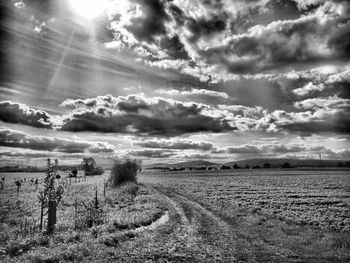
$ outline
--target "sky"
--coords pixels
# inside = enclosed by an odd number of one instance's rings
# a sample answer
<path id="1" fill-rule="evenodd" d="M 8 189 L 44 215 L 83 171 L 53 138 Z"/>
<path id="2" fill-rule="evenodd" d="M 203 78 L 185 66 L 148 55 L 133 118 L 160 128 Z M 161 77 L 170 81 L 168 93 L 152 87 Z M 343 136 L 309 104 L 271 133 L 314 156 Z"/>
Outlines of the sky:
<path id="1" fill-rule="evenodd" d="M 230 0 L 0 0 L 0 164 L 43 165 L 46 157 L 56 158 L 62 163 L 77 163 L 84 157 L 94 157 L 98 164 L 108 164 L 118 158 L 140 159 L 144 164 L 157 163 L 171 163 L 201 159 L 220 163 L 253 158 L 313 158 L 350 160 L 350 2 L 338 0 L 256 0 L 252 1 Z"/>

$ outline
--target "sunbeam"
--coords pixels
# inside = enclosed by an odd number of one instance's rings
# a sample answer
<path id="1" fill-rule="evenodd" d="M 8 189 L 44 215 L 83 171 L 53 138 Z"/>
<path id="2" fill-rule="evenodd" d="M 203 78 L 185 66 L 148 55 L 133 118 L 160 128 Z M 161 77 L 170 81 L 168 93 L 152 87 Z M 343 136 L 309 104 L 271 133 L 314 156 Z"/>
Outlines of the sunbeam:
<path id="1" fill-rule="evenodd" d="M 46 93 L 51 90 L 52 86 L 56 81 L 56 79 L 61 67 L 64 62 L 66 55 L 71 45 L 73 37 L 74 37 L 75 33 L 75 27 L 73 27 L 70 34 L 66 45 L 65 46 L 59 61 L 52 76 L 48 86 L 46 90 Z"/>

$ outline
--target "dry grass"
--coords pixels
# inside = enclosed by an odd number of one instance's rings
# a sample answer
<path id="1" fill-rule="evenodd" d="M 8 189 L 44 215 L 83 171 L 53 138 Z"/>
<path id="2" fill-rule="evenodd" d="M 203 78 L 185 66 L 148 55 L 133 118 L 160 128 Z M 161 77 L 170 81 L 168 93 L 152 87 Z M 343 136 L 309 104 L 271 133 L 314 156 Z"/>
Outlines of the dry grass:
<path id="1" fill-rule="evenodd" d="M 160 184 L 169 188 L 200 203 L 223 218 L 234 227 L 245 238 L 256 244 L 260 243 L 265 245 L 267 251 L 271 250 L 271 255 L 277 254 L 292 258 L 314 262 L 332 262 L 336 261 L 345 262 L 350 259 L 350 184 L 348 172 L 304 171 L 285 171 L 277 170 L 268 172 L 264 171 L 209 172 L 193 173 L 188 172 L 143 174 L 139 180 L 143 182 Z"/>
<path id="2" fill-rule="evenodd" d="M 34 185 L 24 183 L 18 196 L 15 184 L 7 176 L 5 189 L 0 192 L 0 262 L 63 262 L 72 261 L 95 262 L 128 262 L 161 261 L 190 262 L 198 259 L 198 255 L 185 246 L 178 247 L 178 244 L 187 244 L 187 236 L 181 237 L 181 219 L 175 210 L 164 197 L 151 188 L 146 183 L 160 184 L 159 188 L 167 187 L 201 204 L 226 221 L 234 229 L 238 239 L 246 240 L 255 247 L 262 247 L 264 251 L 254 251 L 261 262 L 272 262 L 277 254 L 288 262 L 350 262 L 349 209 L 350 199 L 348 174 L 339 172 L 329 174 L 325 172 L 317 174 L 313 171 L 302 174 L 298 171 L 269 171 L 269 175 L 263 171 L 231 172 L 181 173 L 139 174 L 139 181 L 147 185 L 130 183 L 124 184 L 114 189 L 107 189 L 104 197 L 104 183 L 108 177 L 104 176 L 89 177 L 85 180 L 72 180 L 58 209 L 58 222 L 55 234 L 51 237 L 39 232 L 37 228 L 30 230 L 31 220 L 39 217 L 40 208 L 36 198 L 37 192 Z M 92 200 L 97 187 L 99 206 L 103 212 L 100 216 L 102 221 L 97 221 L 90 227 L 84 222 L 86 214 L 81 213 L 81 227 L 76 227 L 77 216 L 74 211 L 76 202 Z M 134 229 L 157 222 L 164 213 L 169 213 L 169 221 L 152 232 L 148 230 L 140 232 Z M 190 217 L 191 211 L 184 211 Z"/>
<path id="3" fill-rule="evenodd" d="M 115 189 L 106 189 L 106 197 L 104 197 L 104 184 L 106 177 L 97 176 L 77 180 L 73 179 L 67 189 L 63 199 L 58 208 L 58 221 L 54 235 L 49 236 L 38 229 L 40 208 L 37 197 L 38 190 L 34 186 L 24 182 L 19 195 L 16 194 L 15 184 L 7 184 L 1 195 L 0 207 L 2 212 L 0 216 L 0 262 L 59 262 L 79 260 L 83 259 L 87 261 L 115 256 L 115 251 L 111 250 L 113 246 L 119 246 L 124 242 L 134 242 L 136 235 L 135 228 L 151 224 L 165 213 L 165 208 L 157 200 L 153 193 L 144 186 L 133 183 L 126 183 Z M 87 224 L 88 216 L 92 216 L 85 209 L 81 202 L 94 204 L 94 199 L 96 188 L 98 193 L 99 209 L 96 213 L 92 225 Z M 29 221 L 36 218 L 35 229 L 24 231 L 24 223 Z M 11 178 L 7 177 L 6 182 L 12 182 Z M 25 229 L 32 227 L 29 222 Z M 78 202 L 78 213 L 76 213 L 76 206 Z"/>

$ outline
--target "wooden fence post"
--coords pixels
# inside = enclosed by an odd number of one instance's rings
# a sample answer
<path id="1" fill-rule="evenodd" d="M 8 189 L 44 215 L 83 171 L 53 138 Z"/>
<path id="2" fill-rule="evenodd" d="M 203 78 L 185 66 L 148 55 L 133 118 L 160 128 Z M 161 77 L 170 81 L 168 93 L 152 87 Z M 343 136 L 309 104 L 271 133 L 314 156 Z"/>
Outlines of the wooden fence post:
<path id="1" fill-rule="evenodd" d="M 74 227 L 76 230 L 77 226 L 77 219 L 78 205 L 77 199 L 75 196 L 75 208 L 74 223 Z"/>
<path id="2" fill-rule="evenodd" d="M 56 220 L 57 220 L 56 213 L 57 204 L 55 200 L 49 200 L 48 205 L 48 219 L 47 232 L 48 234 L 52 234 L 54 232 L 55 228 Z"/>
<path id="3" fill-rule="evenodd" d="M 98 197 L 97 192 L 97 188 L 96 186 L 95 195 L 95 208 L 98 209 Z"/>
<path id="4" fill-rule="evenodd" d="M 44 200 L 41 200 L 41 205 L 40 220 L 40 230 L 44 229 L 43 228 L 43 223 L 44 209 Z"/>

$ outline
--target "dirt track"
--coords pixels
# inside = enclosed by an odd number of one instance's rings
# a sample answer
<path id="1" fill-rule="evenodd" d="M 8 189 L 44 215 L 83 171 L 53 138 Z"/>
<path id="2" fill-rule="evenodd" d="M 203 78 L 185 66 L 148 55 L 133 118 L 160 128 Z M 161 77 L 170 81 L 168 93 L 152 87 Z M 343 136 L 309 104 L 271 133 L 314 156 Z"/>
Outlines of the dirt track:
<path id="1" fill-rule="evenodd" d="M 291 256 L 291 251 L 285 248 L 281 248 L 278 244 L 269 242 L 260 236 L 249 233 L 241 226 L 237 226 L 233 220 L 223 218 L 216 214 L 197 202 L 170 189 L 161 186 L 149 185 L 150 189 L 154 189 L 159 202 L 163 204 L 167 209 L 167 221 L 161 224 L 151 231 L 145 231 L 137 240 L 138 244 L 123 249 L 124 253 L 122 262 L 234 262 L 257 262 L 261 263 L 274 262 L 306 262 L 297 257 Z M 309 262 L 319 262 L 310 260 Z M 130 249 L 129 253 L 126 249 Z"/>
<path id="2" fill-rule="evenodd" d="M 233 227 L 229 224 L 199 204 L 187 198 L 167 189 L 155 188 L 166 200 L 173 208 L 173 218 L 179 218 L 174 246 L 182 247 L 193 256 L 192 260 L 195 262 L 261 262 L 254 258 L 251 245 L 243 239 L 238 237 Z"/>

